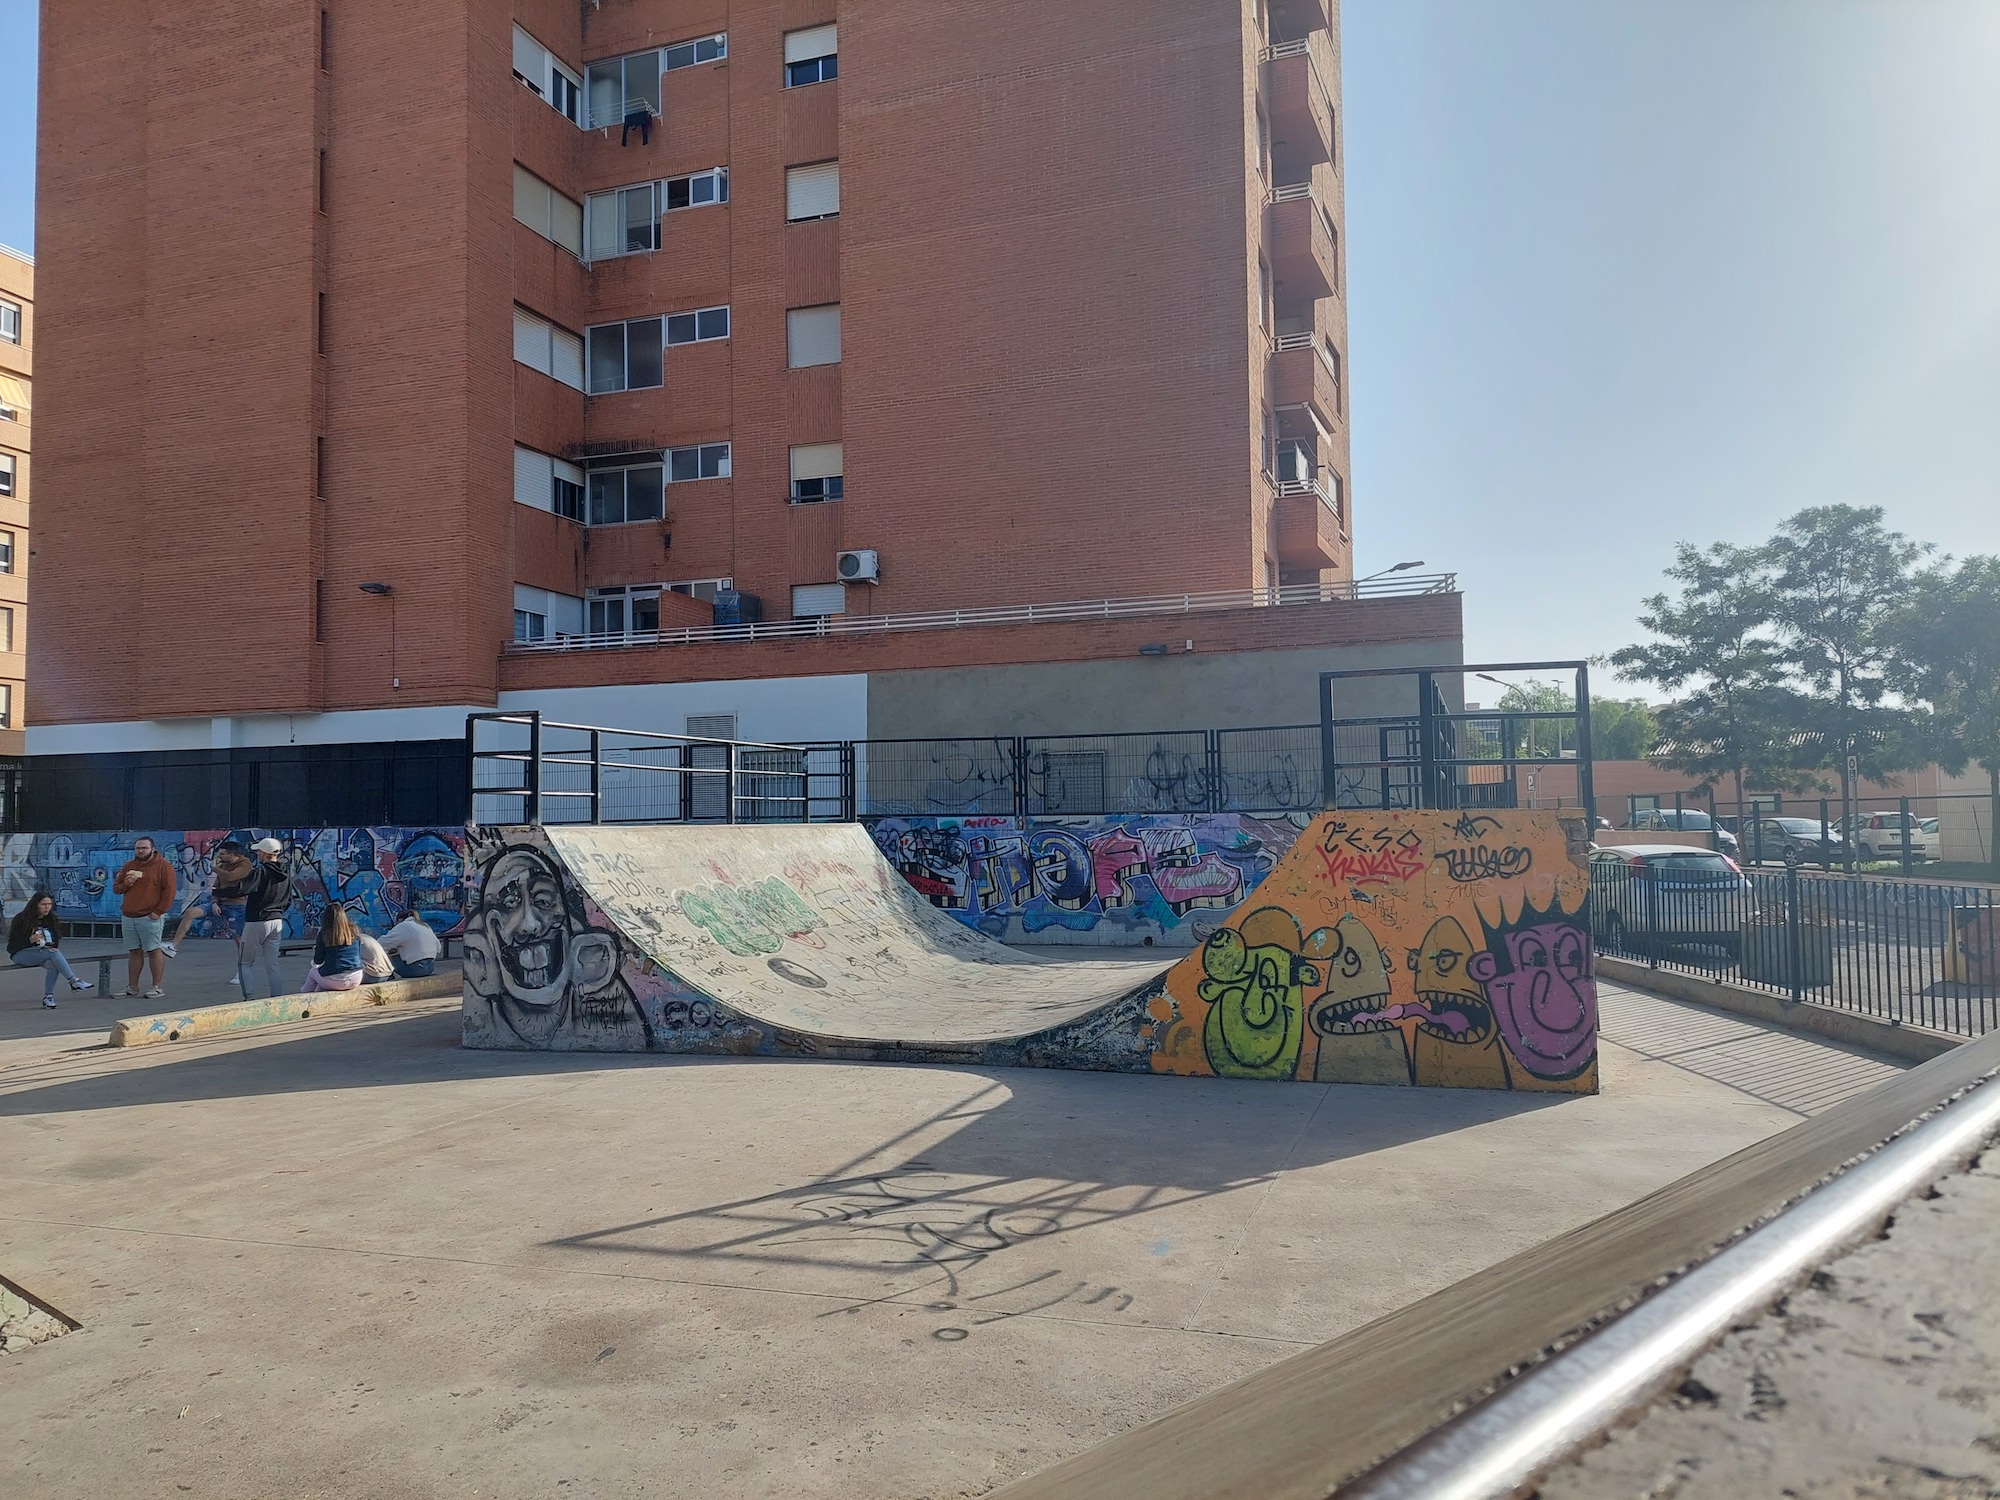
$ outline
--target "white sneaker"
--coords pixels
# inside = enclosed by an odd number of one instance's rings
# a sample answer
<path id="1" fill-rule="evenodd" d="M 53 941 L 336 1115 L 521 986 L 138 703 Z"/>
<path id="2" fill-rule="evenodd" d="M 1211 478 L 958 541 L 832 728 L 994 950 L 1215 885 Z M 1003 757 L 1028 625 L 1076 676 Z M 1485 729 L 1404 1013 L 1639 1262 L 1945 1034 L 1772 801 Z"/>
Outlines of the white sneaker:
<path id="1" fill-rule="evenodd" d="M 78 979 L 74 979 L 70 981 L 70 986 L 73 991 L 81 992 L 90 990 L 94 987 L 91 982 Z"/>
<path id="2" fill-rule="evenodd" d="M 229 981 L 231 986 L 240 988 L 242 983 L 240 975 L 232 975 Z"/>
<path id="3" fill-rule="evenodd" d="M 159 951 L 163 952 L 169 959 L 177 958 L 177 949 L 175 944 L 171 942 L 162 942 L 159 946 Z"/>
<path id="4" fill-rule="evenodd" d="M 57 1003 L 53 996 L 45 996 L 42 1003 L 44 1008 L 51 1010 L 57 1008 Z"/>
<path id="5" fill-rule="evenodd" d="M 140 998 L 140 992 L 134 989 L 128 987 L 120 993 L 120 998 Z"/>
<path id="6" fill-rule="evenodd" d="M 156 986 L 145 992 L 144 998 L 154 999 L 165 998 L 167 993 L 163 987 Z"/>

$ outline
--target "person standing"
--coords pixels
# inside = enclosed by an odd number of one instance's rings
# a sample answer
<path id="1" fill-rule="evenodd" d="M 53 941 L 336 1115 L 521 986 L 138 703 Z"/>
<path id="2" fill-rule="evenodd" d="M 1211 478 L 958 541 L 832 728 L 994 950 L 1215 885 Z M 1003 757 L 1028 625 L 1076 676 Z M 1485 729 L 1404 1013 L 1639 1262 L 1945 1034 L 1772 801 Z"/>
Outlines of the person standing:
<path id="1" fill-rule="evenodd" d="M 432 928 L 420 919 L 414 910 L 404 910 L 398 921 L 381 939 L 381 946 L 391 956 L 395 977 L 405 979 L 433 975 L 435 962 L 441 950 L 440 941 Z"/>
<path id="2" fill-rule="evenodd" d="M 267 986 L 266 998 L 280 994 L 279 961 L 285 914 L 293 899 L 292 882 L 282 863 L 284 845 L 276 838 L 267 836 L 251 846 L 258 859 L 254 867 L 229 888 L 231 895 L 241 894 L 245 904 L 243 925 L 240 939 L 238 980 L 244 999 L 253 998 L 251 982 L 252 967 L 262 963 Z"/>
<path id="3" fill-rule="evenodd" d="M 214 921 L 211 936 L 226 935 L 237 943 L 240 966 L 241 932 L 245 916 L 245 904 L 239 884 L 254 868 L 254 863 L 235 840 L 224 840 L 216 847 L 213 857 L 213 881 L 209 899 L 205 902 L 200 899 L 191 900 L 173 937 L 160 946 L 169 959 L 177 957 L 178 945 L 185 941 L 195 922 L 206 914 Z M 232 976 L 231 984 L 240 982 Z"/>
<path id="4" fill-rule="evenodd" d="M 122 866 L 113 884 L 121 897 L 122 932 L 128 949 L 128 987 L 123 993 L 126 998 L 138 997 L 142 970 L 150 966 L 152 985 L 145 992 L 145 998 L 163 998 L 166 955 L 163 950 L 164 921 L 172 907 L 178 884 L 172 863 L 160 853 L 151 837 L 141 836 L 135 840 L 134 857 Z"/>
<path id="5" fill-rule="evenodd" d="M 362 950 L 357 932 L 343 907 L 331 904 L 323 912 L 311 966 L 301 987 L 304 993 L 351 990 L 360 987 L 364 977 Z"/>
<path id="6" fill-rule="evenodd" d="M 88 991 L 93 985 L 77 977 L 59 948 L 63 928 L 56 915 L 53 895 L 46 890 L 36 892 L 11 922 L 8 935 L 9 957 L 17 967 L 41 967 L 44 971 L 43 1008 L 56 1009 L 55 988 L 59 976 L 67 979 L 73 991 Z"/>

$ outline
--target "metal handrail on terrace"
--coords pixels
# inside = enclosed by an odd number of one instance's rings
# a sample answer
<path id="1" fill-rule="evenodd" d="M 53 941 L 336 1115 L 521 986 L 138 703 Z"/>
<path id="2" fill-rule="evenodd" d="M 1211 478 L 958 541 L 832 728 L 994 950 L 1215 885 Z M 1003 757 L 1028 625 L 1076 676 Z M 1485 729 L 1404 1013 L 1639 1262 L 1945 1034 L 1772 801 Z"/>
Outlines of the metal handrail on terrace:
<path id="1" fill-rule="evenodd" d="M 1317 495 L 1334 514 L 1339 518 L 1339 507 L 1328 490 L 1318 478 L 1308 479 L 1279 479 L 1276 484 L 1276 494 L 1281 497 L 1310 494 Z"/>
<path id="2" fill-rule="evenodd" d="M 1312 197 L 1313 191 L 1312 184 L 1309 182 L 1286 184 L 1273 187 L 1270 192 L 1270 201 L 1274 203 Z"/>
<path id="3" fill-rule="evenodd" d="M 587 635 L 569 635 L 541 641 L 508 643 L 507 652 L 525 654 L 587 649 L 800 639 L 938 629 L 1194 613 L 1223 610 L 1457 593 L 1455 572 L 1369 580 L 1286 585 L 1264 588 L 885 615 L 841 615 L 767 623 L 762 622 Z"/>
<path id="4" fill-rule="evenodd" d="M 1278 334 L 1272 340 L 1274 350 L 1281 352 L 1295 349 L 1312 347 L 1317 334 L 1311 330 L 1297 332 Z"/>

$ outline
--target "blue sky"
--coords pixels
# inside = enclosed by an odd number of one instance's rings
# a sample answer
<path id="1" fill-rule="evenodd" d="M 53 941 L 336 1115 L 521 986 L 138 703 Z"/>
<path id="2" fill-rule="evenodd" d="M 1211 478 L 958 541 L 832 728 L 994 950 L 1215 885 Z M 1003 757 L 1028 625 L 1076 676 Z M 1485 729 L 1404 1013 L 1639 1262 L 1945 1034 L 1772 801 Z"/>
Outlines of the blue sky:
<path id="1" fill-rule="evenodd" d="M 1458 574 L 1467 594 L 1467 652 L 1488 660 L 1600 653 L 1634 638 L 1633 616 L 1677 540 L 1754 542 L 1800 506 L 1837 501 L 1884 505 L 1892 524 L 1955 553 L 2000 552 L 2000 87 L 2000 0 L 1343 0 L 1355 529 L 1362 573 L 1411 558 Z M 0 3 L 0 241 L 32 249 L 32 101 L 35 7 L 27 0 Z"/>

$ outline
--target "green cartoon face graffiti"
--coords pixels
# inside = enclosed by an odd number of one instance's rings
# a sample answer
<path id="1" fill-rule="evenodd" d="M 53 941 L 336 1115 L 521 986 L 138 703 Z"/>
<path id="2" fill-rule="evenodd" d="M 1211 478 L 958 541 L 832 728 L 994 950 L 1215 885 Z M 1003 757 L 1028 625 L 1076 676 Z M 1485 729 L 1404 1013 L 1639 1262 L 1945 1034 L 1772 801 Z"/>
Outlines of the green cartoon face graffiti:
<path id="1" fill-rule="evenodd" d="M 1303 1038 L 1306 988 L 1319 985 L 1325 971 L 1315 957 L 1332 953 L 1339 939 L 1323 928 L 1303 942 L 1298 924 L 1287 911 L 1267 907 L 1247 916 L 1238 929 L 1223 929 L 1209 939 L 1203 950 L 1204 977 L 1196 991 L 1209 1006 L 1203 1034 L 1206 1057 L 1216 1076 L 1275 1079 L 1290 1078 L 1296 1070 Z"/>

